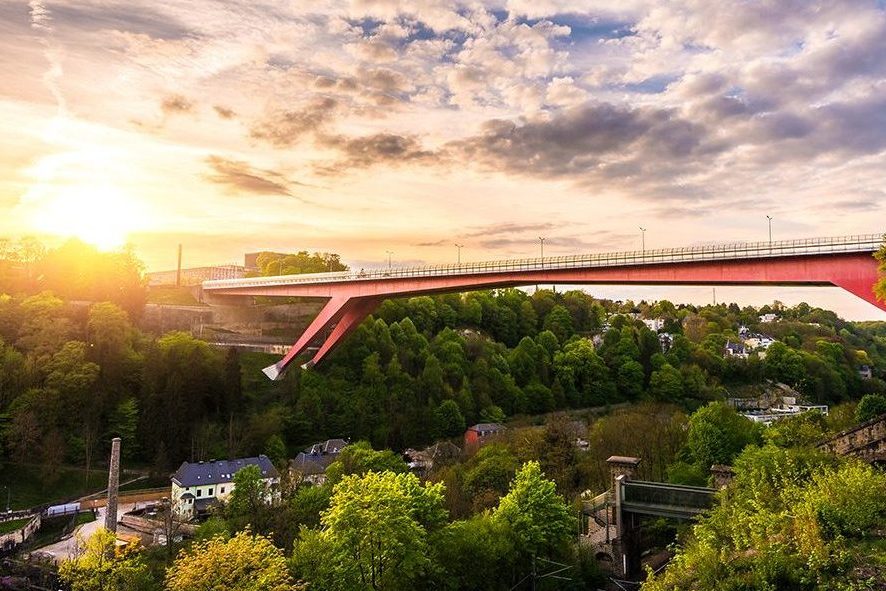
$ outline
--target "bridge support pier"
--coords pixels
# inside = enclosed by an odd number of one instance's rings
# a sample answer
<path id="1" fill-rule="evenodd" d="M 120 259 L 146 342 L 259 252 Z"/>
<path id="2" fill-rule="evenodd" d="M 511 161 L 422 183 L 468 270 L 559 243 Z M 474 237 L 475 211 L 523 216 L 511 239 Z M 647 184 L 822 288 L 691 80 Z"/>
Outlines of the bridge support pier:
<path id="1" fill-rule="evenodd" d="M 376 308 L 380 302 L 380 298 L 364 297 L 332 297 L 297 341 L 280 361 L 263 369 L 264 373 L 273 380 L 281 379 L 284 372 L 297 356 L 306 350 L 311 343 L 323 337 L 325 333 L 331 331 L 311 360 L 304 364 L 303 367 L 311 367 L 320 361 Z"/>

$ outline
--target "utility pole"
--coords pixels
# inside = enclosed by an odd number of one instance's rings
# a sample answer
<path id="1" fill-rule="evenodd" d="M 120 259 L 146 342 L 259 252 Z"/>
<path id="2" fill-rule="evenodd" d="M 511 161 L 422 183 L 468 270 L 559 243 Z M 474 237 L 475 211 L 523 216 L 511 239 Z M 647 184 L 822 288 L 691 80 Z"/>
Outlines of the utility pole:
<path id="1" fill-rule="evenodd" d="M 461 249 L 462 249 L 464 245 L 456 243 L 454 244 L 457 248 L 458 256 L 458 265 L 462 264 L 461 263 Z"/>

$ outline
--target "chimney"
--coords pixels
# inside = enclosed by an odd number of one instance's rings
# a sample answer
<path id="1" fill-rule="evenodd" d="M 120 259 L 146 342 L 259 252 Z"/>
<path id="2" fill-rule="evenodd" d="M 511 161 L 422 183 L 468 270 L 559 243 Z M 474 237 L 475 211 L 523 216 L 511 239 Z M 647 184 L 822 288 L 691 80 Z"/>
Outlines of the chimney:
<path id="1" fill-rule="evenodd" d="M 117 526 L 118 491 L 119 485 L 120 457 L 121 440 L 118 436 L 112 439 L 112 445 L 109 469 L 108 488 L 108 494 L 106 510 L 105 529 L 116 534 Z"/>

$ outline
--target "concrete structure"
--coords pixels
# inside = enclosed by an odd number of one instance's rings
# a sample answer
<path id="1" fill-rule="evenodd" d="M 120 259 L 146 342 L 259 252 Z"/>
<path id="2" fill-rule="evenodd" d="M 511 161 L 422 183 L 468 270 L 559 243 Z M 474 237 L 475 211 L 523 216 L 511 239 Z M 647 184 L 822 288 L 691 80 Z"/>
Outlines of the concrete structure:
<path id="1" fill-rule="evenodd" d="M 109 473 L 105 522 L 105 527 L 108 531 L 117 532 L 117 517 L 120 467 L 120 456 L 121 438 L 116 437 L 112 439 L 112 444 L 109 468 Z"/>
<path id="2" fill-rule="evenodd" d="M 259 468 L 267 490 L 266 500 L 269 504 L 278 501 L 280 496 L 279 485 L 280 481 L 278 472 L 266 455 L 256 457 L 195 463 L 184 462 L 172 476 L 171 498 L 177 518 L 187 520 L 207 511 L 209 507 L 226 499 L 234 489 L 234 475 L 242 468 L 253 465 Z"/>
<path id="3" fill-rule="evenodd" d="M 734 479 L 735 475 L 734 469 L 731 466 L 718 464 L 711 465 L 710 471 L 713 478 L 715 488 L 719 490 L 724 488 Z"/>
<path id="4" fill-rule="evenodd" d="M 232 298 L 250 299 L 255 296 L 302 296 L 328 299 L 326 305 L 282 360 L 264 370 L 269 377 L 276 380 L 294 359 L 315 342 L 322 342 L 308 365 L 318 363 L 349 333 L 386 298 L 540 284 L 765 285 L 836 285 L 885 310 L 886 304 L 877 301 L 872 290 L 878 278 L 877 262 L 872 255 L 882 244 L 883 234 L 774 242 L 748 243 L 587 255 L 512 260 L 407 268 L 389 268 L 370 271 L 310 274 L 203 282 L 204 299 L 213 300 Z"/>
<path id="5" fill-rule="evenodd" d="M 231 264 L 225 265 L 187 268 L 164 271 L 150 272 L 146 274 L 148 285 L 153 287 L 164 286 L 191 286 L 200 285 L 203 281 L 215 280 L 238 279 L 246 277 L 248 270 L 245 266 Z"/>
<path id="6" fill-rule="evenodd" d="M 818 445 L 818 448 L 831 453 L 856 457 L 870 463 L 886 463 L 886 413 L 840 433 L 832 438 Z"/>

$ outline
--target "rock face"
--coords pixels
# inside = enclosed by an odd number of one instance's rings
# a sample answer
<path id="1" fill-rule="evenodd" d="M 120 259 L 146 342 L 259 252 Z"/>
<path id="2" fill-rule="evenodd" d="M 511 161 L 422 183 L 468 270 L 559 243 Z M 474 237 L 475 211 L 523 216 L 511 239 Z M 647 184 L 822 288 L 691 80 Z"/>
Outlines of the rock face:
<path id="1" fill-rule="evenodd" d="M 112 440 L 112 446 L 109 467 L 108 490 L 107 510 L 106 515 L 105 528 L 109 531 L 116 532 L 117 528 L 117 516 L 119 484 L 121 439 L 118 437 Z"/>

